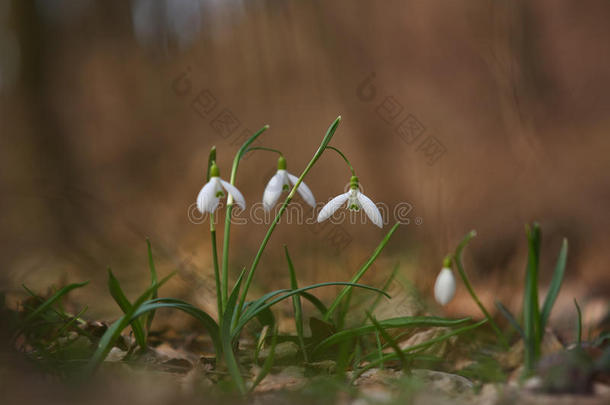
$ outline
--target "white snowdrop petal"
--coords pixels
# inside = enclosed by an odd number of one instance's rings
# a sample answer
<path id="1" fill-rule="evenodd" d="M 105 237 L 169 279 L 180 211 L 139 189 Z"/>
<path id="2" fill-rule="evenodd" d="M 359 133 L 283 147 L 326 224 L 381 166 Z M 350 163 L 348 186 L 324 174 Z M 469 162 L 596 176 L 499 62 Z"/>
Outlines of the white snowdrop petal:
<path id="1" fill-rule="evenodd" d="M 219 179 L 222 185 L 225 189 L 233 198 L 239 207 L 243 210 L 245 210 L 246 203 L 244 198 L 240 191 L 233 185 L 221 179 Z"/>
<path id="2" fill-rule="evenodd" d="M 268 211 L 275 205 L 278 199 L 282 192 L 283 184 L 283 175 L 278 171 L 269 181 L 264 191 L 263 198 L 263 205 L 265 210 Z"/>
<path id="3" fill-rule="evenodd" d="M 315 198 L 312 192 L 309 188 L 305 183 L 306 182 L 301 182 L 297 190 L 306 203 L 313 207 L 316 205 Z M 297 177 L 289 173 L 286 173 L 293 187 L 299 179 Z"/>
<path id="4" fill-rule="evenodd" d="M 197 206 L 198 210 L 202 213 L 208 212 L 213 213 L 218 205 L 219 199 L 216 195 L 216 183 L 213 179 L 206 183 L 203 187 L 199 193 L 197 199 Z"/>
<path id="5" fill-rule="evenodd" d="M 448 268 L 443 268 L 439 274 L 436 280 L 434 287 L 434 293 L 436 301 L 441 305 L 446 305 L 451 301 L 454 296 L 456 288 L 456 284 L 454 276 L 452 270 Z"/>
<path id="6" fill-rule="evenodd" d="M 382 216 L 378 208 L 373 201 L 362 193 L 358 192 L 357 197 L 360 203 L 366 214 L 372 222 L 376 225 L 381 228 L 383 225 L 383 221 Z"/>
<path id="7" fill-rule="evenodd" d="M 335 197 L 328 202 L 321 210 L 317 218 L 317 222 L 322 222 L 334 214 L 334 213 L 340 206 L 346 202 L 349 197 L 350 192 L 348 192 Z"/>

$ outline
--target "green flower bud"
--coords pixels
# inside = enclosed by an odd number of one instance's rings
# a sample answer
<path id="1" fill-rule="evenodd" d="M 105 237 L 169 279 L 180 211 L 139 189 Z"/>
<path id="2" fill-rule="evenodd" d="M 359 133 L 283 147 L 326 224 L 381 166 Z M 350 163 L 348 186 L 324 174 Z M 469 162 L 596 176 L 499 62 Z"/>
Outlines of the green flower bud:
<path id="1" fill-rule="evenodd" d="M 278 159 L 278 166 L 277 164 L 278 170 L 286 170 L 286 160 L 283 156 L 279 155 L 281 156 Z"/>
<path id="2" fill-rule="evenodd" d="M 359 187 L 359 180 L 357 176 L 352 176 L 350 180 L 350 188 L 353 189 L 358 189 Z"/>
<path id="3" fill-rule="evenodd" d="M 219 177 L 219 169 L 215 162 L 213 162 L 210 168 L 210 177 Z"/>

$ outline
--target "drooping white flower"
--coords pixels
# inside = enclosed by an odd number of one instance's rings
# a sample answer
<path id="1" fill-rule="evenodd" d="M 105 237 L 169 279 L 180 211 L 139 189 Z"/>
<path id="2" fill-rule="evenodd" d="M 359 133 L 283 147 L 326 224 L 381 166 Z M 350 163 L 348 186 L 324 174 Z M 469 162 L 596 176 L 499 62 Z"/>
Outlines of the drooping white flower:
<path id="1" fill-rule="evenodd" d="M 358 179 L 356 176 L 352 176 L 350 183 L 350 190 L 331 199 L 320 211 L 317 220 L 318 222 L 322 222 L 331 216 L 347 201 L 347 208 L 352 211 L 357 211 L 362 208 L 370 220 L 376 225 L 381 228 L 383 225 L 383 220 L 380 211 L 372 200 L 359 191 L 358 184 Z"/>
<path id="2" fill-rule="evenodd" d="M 245 209 L 245 200 L 242 194 L 235 186 L 223 180 L 219 176 L 219 170 L 215 163 L 211 165 L 210 172 L 210 179 L 203 187 L 199 193 L 197 199 L 197 208 L 202 214 L 206 212 L 213 213 L 218 206 L 221 197 L 225 196 L 225 191 L 230 195 L 231 195 L 239 207 L 243 210 Z"/>
<path id="3" fill-rule="evenodd" d="M 438 276 L 437 277 L 434 287 L 434 292 L 435 300 L 441 305 L 445 305 L 449 303 L 455 295 L 456 285 L 455 279 L 452 270 L 448 267 L 443 267 Z"/>
<path id="4" fill-rule="evenodd" d="M 288 191 L 298 180 L 298 178 L 286 171 L 286 159 L 281 155 L 278 161 L 278 169 L 276 173 L 269 181 L 264 191 L 263 198 L 263 205 L 265 210 L 268 211 L 275 205 L 279 197 L 283 191 Z M 307 185 L 302 181 L 297 189 L 297 191 L 306 203 L 315 208 L 315 197 Z"/>

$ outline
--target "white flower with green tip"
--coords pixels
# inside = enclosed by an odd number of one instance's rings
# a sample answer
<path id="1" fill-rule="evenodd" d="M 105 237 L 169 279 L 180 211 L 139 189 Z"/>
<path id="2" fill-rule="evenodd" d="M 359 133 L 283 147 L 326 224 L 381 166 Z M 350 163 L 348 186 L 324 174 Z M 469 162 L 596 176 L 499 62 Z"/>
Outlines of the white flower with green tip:
<path id="1" fill-rule="evenodd" d="M 352 211 L 357 211 L 362 208 L 372 223 L 381 228 L 383 225 L 383 220 L 379 210 L 373 201 L 362 193 L 360 191 L 358 187 L 359 182 L 357 176 L 352 176 L 350 182 L 350 191 L 335 197 L 328 202 L 321 210 L 316 221 L 321 222 L 327 219 L 331 216 L 347 201 L 347 208 Z"/>
<path id="2" fill-rule="evenodd" d="M 199 193 L 197 199 L 197 208 L 202 213 L 213 213 L 218 206 L 220 198 L 225 196 L 225 191 L 232 197 L 240 208 L 244 210 L 246 205 L 244 197 L 238 189 L 233 185 L 223 180 L 219 176 L 219 170 L 215 163 L 213 163 L 210 169 L 210 179 L 203 187 Z"/>
<path id="3" fill-rule="evenodd" d="M 286 159 L 281 155 L 278 160 L 278 169 L 276 173 L 269 181 L 264 191 L 263 198 L 263 204 L 265 211 L 269 211 L 276 203 L 283 191 L 288 191 L 295 185 L 298 180 L 297 177 L 286 171 Z M 308 186 L 302 181 L 297 189 L 297 191 L 306 203 L 313 207 L 316 205 L 315 198 Z"/>

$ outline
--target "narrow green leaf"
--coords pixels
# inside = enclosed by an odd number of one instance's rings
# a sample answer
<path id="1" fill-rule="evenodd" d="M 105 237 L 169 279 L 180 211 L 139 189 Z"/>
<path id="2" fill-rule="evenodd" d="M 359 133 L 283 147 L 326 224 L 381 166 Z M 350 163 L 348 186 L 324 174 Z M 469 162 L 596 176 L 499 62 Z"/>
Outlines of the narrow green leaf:
<path id="1" fill-rule="evenodd" d="M 525 341 L 525 368 L 527 373 L 532 371 L 538 358 L 540 352 L 541 338 L 541 331 L 539 331 L 540 321 L 538 302 L 538 279 L 539 263 L 540 241 L 540 229 L 538 224 L 534 223 L 531 227 L 527 226 L 526 230 L 528 242 L 528 258 L 526 270 L 526 278 L 524 296 L 523 312 Z"/>
<path id="2" fill-rule="evenodd" d="M 377 321 L 384 329 L 399 328 L 434 327 L 450 327 L 459 326 L 471 320 L 471 318 L 464 318 L 455 320 L 435 317 L 398 317 Z M 374 332 L 376 329 L 374 325 L 364 325 L 359 327 L 340 331 L 327 338 L 318 344 L 312 351 L 314 354 L 322 351 L 343 341 Z"/>
<path id="3" fill-rule="evenodd" d="M 265 360 L 264 364 L 261 370 L 258 374 L 253 382 L 252 386 L 249 388 L 251 393 L 256 387 L 270 372 L 274 362 L 275 356 L 275 351 L 277 342 L 277 338 L 278 334 L 276 329 L 273 335 L 272 342 L 269 354 Z"/>
<path id="4" fill-rule="evenodd" d="M 396 355 L 399 359 L 401 363 L 403 370 L 407 370 L 408 365 L 407 360 L 405 355 L 394 338 L 387 333 L 385 329 L 370 313 L 371 312 L 366 311 L 366 315 L 373 325 L 377 331 L 386 341 L 394 351 Z"/>
<path id="5" fill-rule="evenodd" d="M 582 316 L 580 307 L 576 299 L 574 299 L 574 303 L 577 311 L 576 334 L 577 340 L 577 346 L 581 347 L 582 337 Z"/>
<path id="6" fill-rule="evenodd" d="M 517 321 L 512 314 L 501 302 L 497 301 L 496 300 L 495 304 L 498 309 L 509 322 L 513 328 L 517 331 L 524 341 L 525 342 L 526 337 L 524 332 L 523 330 Z"/>
<path id="7" fill-rule="evenodd" d="M 122 330 L 126 328 L 131 322 L 131 317 L 147 299 L 151 293 L 153 289 L 161 286 L 171 278 L 176 273 L 171 273 L 154 286 L 149 287 L 133 304 L 127 313 L 120 318 L 111 325 L 104 334 L 98 343 L 95 353 L 89 361 L 85 370 L 85 375 L 89 375 L 95 372 L 103 360 L 104 360 L 118 338 Z"/>
<path id="8" fill-rule="evenodd" d="M 377 247 L 370 258 L 364 264 L 359 270 L 353 277 L 350 281 L 352 283 L 357 283 L 370 267 L 372 265 L 389 241 L 391 237 L 396 230 L 400 224 L 398 221 L 390 230 L 385 236 L 381 242 Z M 324 317 L 324 320 L 329 320 L 333 313 L 351 289 L 351 286 L 347 286 L 341 291 L 332 303 Z"/>
<path id="9" fill-rule="evenodd" d="M 108 287 L 111 295 L 117 303 L 125 315 L 131 310 L 132 306 L 122 290 L 118 281 L 113 274 L 110 268 L 108 268 Z M 142 327 L 142 325 L 139 319 L 132 321 L 131 325 L 137 344 L 145 351 L 147 347 L 146 340 L 146 336 Z"/>
<path id="10" fill-rule="evenodd" d="M 548 292 L 544 302 L 540 316 L 540 328 L 543 335 L 553 306 L 560 290 L 564 277 L 568 251 L 568 241 L 564 237 L 562 244 Z"/>
<path id="11" fill-rule="evenodd" d="M 82 287 L 88 284 L 88 280 L 87 282 L 77 283 L 70 284 L 64 287 L 59 290 L 43 303 L 39 306 L 24 319 L 24 323 L 28 323 L 37 317 L 49 308 L 58 300 L 72 290 L 78 288 Z"/>
<path id="12" fill-rule="evenodd" d="M 224 309 L 227 302 L 228 288 L 229 249 L 230 235 L 230 227 L 232 218 L 233 200 L 232 196 L 230 194 L 227 199 L 227 204 L 225 216 L 225 225 L 223 239 L 222 274 L 221 272 L 221 301 Z M 240 161 L 250 145 L 265 131 L 269 128 L 269 125 L 265 125 L 244 142 L 234 157 L 230 178 L 230 184 L 234 185 L 236 179 L 237 171 Z M 240 302 L 240 309 L 243 305 L 245 300 L 245 296 Z M 239 316 L 239 310 L 237 314 Z"/>
<path id="13" fill-rule="evenodd" d="M 245 283 L 240 299 L 239 311 L 243 308 L 252 281 L 259 262 L 270 238 L 281 217 L 296 193 L 298 188 L 313 166 L 321 156 L 332 138 L 339 124 L 341 117 L 339 116 L 329 127 L 318 149 L 291 189 L 272 222 L 267 231 L 256 254 L 249 271 Z M 225 242 L 226 238 L 227 225 L 225 226 Z M 242 314 L 239 312 L 238 315 Z"/>
<path id="14" fill-rule="evenodd" d="M 377 288 L 365 285 L 346 282 L 325 282 L 300 288 L 296 290 L 279 290 L 287 292 L 285 294 L 261 305 L 256 303 L 261 300 L 255 301 L 251 308 L 244 312 L 239 319 L 237 324 L 233 331 L 233 337 L 239 334 L 239 333 L 244 326 L 261 311 L 272 306 L 285 299 L 309 290 L 327 286 L 340 285 L 356 287 L 374 291 L 378 293 L 383 294 L 389 297 L 389 295 Z"/>
<path id="15" fill-rule="evenodd" d="M 243 277 L 245 273 L 245 268 L 241 273 L 227 301 L 227 302 L 221 325 L 221 340 L 225 361 L 229 372 L 232 378 L 234 383 L 241 394 L 245 395 L 247 391 L 233 348 L 234 337 L 238 339 L 238 333 L 232 336 L 231 327 L 234 317 L 237 313 L 237 302 Z"/>
<path id="16" fill-rule="evenodd" d="M 177 299 L 165 298 L 158 298 L 158 299 L 146 301 L 133 314 L 131 319 L 136 319 L 140 316 L 148 312 L 162 308 L 177 309 L 182 311 L 190 315 L 199 321 L 203 326 L 211 338 L 213 345 L 218 357 L 222 352 L 222 345 L 220 339 L 220 332 L 219 327 L 215 320 L 208 314 L 202 310 L 186 302 Z"/>
<path id="17" fill-rule="evenodd" d="M 151 286 L 157 285 L 158 278 L 154 261 L 151 244 L 149 238 L 146 238 L 148 257 L 149 270 L 151 275 Z M 146 322 L 146 331 L 149 332 L 154 318 L 155 312 L 153 311 L 147 315 Z M 151 298 L 154 299 L 158 298 L 158 288 L 154 288 L 151 294 Z"/>
<path id="18" fill-rule="evenodd" d="M 452 337 L 466 332 L 476 328 L 486 323 L 488 319 L 485 319 L 474 324 L 460 328 L 440 336 L 404 349 L 401 351 L 406 354 L 412 352 L 422 350 L 432 345 L 443 341 Z M 365 372 L 372 368 L 374 368 L 390 360 L 393 360 L 397 358 L 396 353 L 389 353 L 384 355 L 381 359 L 373 360 L 365 366 L 357 371 L 354 372 L 351 380 L 351 384 Z"/>
<path id="19" fill-rule="evenodd" d="M 297 294 L 292 297 L 294 316 L 295 314 L 295 325 L 297 336 L 299 343 L 305 362 L 308 362 L 308 358 L 305 344 L 303 326 L 302 307 L 300 295 Z M 290 276 L 291 288 L 293 290 L 298 290 L 298 284 L 294 267 L 293 263 L 290 257 L 288 249 L 286 245 L 284 245 L 285 255 L 288 266 Z"/>
<path id="20" fill-rule="evenodd" d="M 321 300 L 312 294 L 307 292 L 304 292 L 300 294 L 302 298 L 306 299 L 306 300 L 310 301 L 319 312 L 323 315 L 327 312 L 327 308 Z"/>

